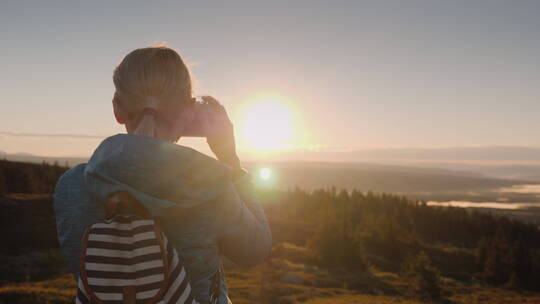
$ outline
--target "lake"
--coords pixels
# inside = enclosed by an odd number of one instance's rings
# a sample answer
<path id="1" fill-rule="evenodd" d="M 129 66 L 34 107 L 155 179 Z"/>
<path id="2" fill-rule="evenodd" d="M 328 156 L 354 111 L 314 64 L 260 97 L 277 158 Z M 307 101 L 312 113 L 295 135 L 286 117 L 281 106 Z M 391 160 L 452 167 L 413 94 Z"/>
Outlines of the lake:
<path id="1" fill-rule="evenodd" d="M 428 201 L 427 204 L 431 206 L 448 206 L 468 208 L 483 208 L 506 209 L 510 209 L 514 210 L 521 209 L 526 209 L 532 207 L 540 207 L 540 184 L 524 184 L 520 185 L 516 185 L 496 189 L 492 192 L 503 194 L 508 194 L 512 193 L 521 194 L 537 194 L 539 201 L 537 202 L 503 202 L 507 199 L 503 197 L 498 198 L 497 201 L 493 201 L 477 202 L 456 200 L 450 201 Z"/>

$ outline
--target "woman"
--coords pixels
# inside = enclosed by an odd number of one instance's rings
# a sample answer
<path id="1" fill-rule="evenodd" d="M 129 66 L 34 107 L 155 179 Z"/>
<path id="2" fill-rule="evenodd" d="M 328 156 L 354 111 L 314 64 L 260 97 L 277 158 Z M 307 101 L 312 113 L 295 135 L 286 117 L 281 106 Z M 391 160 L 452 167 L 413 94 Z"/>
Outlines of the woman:
<path id="1" fill-rule="evenodd" d="M 114 114 L 118 123 L 125 125 L 128 134 L 117 134 L 102 141 L 88 161 L 70 169 L 58 180 L 54 195 L 54 203 L 59 241 L 73 274 L 78 277 L 81 240 L 85 227 L 104 218 L 104 204 L 110 194 L 119 191 L 126 191 L 142 203 L 154 217 L 159 218 L 167 236 L 173 242 L 183 261 L 196 300 L 200 303 L 209 303 L 211 289 L 219 294 L 217 303 L 230 303 L 227 294 L 227 286 L 222 271 L 221 254 L 241 266 L 254 266 L 268 259 L 271 248 L 271 233 L 263 210 L 255 197 L 250 176 L 241 166 L 235 148 L 233 128 L 223 107 L 214 99 L 208 96 L 203 97 L 207 107 L 213 109 L 217 121 L 227 121 L 218 125 L 209 124 L 210 128 L 218 126 L 220 131 L 207 136 L 207 141 L 217 160 L 190 148 L 175 144 L 184 130 L 188 130 L 190 120 L 184 115 L 193 103 L 190 72 L 176 51 L 165 46 L 153 46 L 134 50 L 128 54 L 114 71 L 113 79 L 116 90 L 113 101 Z"/>

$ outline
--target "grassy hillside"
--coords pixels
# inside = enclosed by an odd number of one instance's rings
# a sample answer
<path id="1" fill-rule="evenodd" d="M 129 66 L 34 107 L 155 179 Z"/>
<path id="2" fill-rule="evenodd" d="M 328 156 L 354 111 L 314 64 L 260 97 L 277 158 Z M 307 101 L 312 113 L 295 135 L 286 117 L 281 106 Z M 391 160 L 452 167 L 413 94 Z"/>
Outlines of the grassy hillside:
<path id="1" fill-rule="evenodd" d="M 56 163 L 50 164 L 45 162 L 38 164 L 33 163 L 15 162 L 4 160 L 0 160 L 0 194 L 15 193 L 24 193 L 28 194 L 35 193 L 52 193 L 57 179 L 69 168 L 60 166 Z"/>

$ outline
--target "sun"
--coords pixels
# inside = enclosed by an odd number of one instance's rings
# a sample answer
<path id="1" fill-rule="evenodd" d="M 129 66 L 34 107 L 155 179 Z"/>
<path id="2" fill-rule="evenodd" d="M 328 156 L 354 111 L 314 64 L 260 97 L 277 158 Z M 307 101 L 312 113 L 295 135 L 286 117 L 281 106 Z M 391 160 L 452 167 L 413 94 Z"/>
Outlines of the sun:
<path id="1" fill-rule="evenodd" d="M 289 108 L 284 102 L 273 99 L 259 100 L 248 105 L 244 112 L 243 119 L 241 120 L 240 139 L 249 148 L 266 150 L 267 149 L 283 149 L 287 147 L 293 137 L 294 129 L 293 117 Z"/>

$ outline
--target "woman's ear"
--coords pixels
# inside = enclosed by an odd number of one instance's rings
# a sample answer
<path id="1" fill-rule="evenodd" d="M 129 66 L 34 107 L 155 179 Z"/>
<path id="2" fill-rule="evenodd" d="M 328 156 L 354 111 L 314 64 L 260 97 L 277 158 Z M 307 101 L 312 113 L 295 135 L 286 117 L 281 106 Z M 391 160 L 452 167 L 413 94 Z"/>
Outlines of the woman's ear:
<path id="1" fill-rule="evenodd" d="M 123 117 L 122 113 L 119 113 L 115 107 L 114 112 L 115 118 L 118 123 L 121 124 L 125 124 L 126 122 L 125 118 Z"/>
<path id="2" fill-rule="evenodd" d="M 119 108 L 116 93 L 115 96 L 113 99 L 113 108 L 114 114 L 116 121 L 120 124 L 126 124 L 126 120 L 127 121 L 125 113 Z"/>

